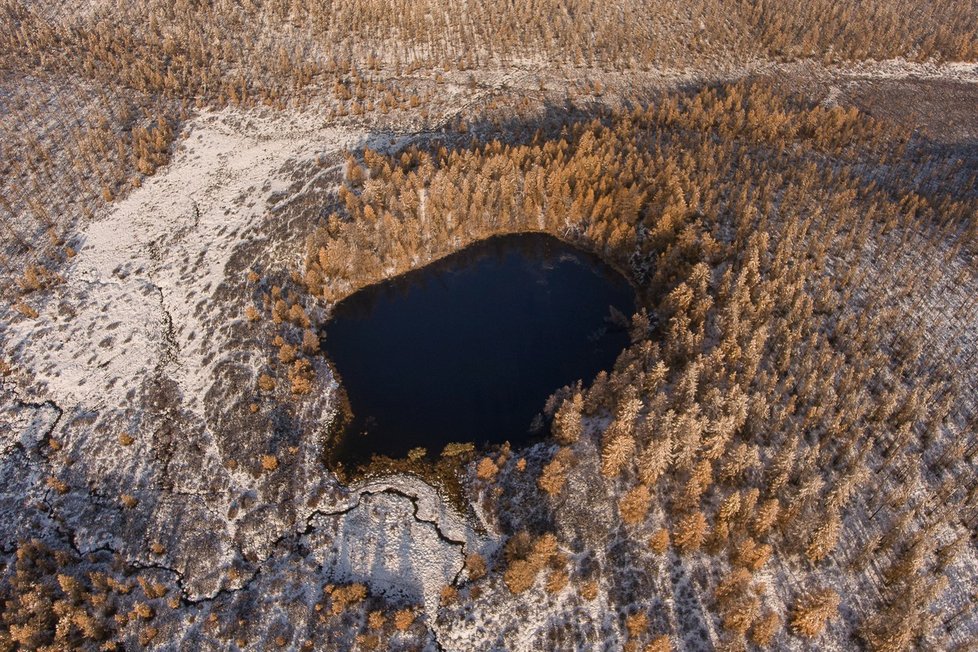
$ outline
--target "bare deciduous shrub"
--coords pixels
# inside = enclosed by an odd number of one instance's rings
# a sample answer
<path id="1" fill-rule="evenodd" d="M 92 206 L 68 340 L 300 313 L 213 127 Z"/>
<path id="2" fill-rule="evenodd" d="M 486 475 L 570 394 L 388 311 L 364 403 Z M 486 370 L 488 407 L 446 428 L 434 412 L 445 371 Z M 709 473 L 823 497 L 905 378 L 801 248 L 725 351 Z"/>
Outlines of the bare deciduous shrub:
<path id="1" fill-rule="evenodd" d="M 147 646 L 156 638 L 159 633 L 158 627 L 150 626 L 146 626 L 140 630 L 138 639 L 141 646 Z"/>

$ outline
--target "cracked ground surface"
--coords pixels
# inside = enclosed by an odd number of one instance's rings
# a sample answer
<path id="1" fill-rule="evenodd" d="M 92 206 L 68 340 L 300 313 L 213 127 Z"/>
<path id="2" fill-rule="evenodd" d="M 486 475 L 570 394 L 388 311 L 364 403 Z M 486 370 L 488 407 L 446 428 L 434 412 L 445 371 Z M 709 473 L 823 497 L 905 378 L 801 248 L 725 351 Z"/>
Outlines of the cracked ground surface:
<path id="1" fill-rule="evenodd" d="M 312 219 L 327 206 L 340 179 L 344 149 L 387 144 L 391 138 L 354 127 L 326 127 L 322 116 L 223 112 L 201 114 L 185 125 L 173 161 L 137 190 L 82 226 L 71 245 L 78 251 L 59 284 L 37 306 L 39 319 L 25 320 L 3 305 L 0 338 L 15 367 L 0 391 L 0 544 L 8 556 L 21 540 L 41 535 L 61 541 L 79 554 L 108 565 L 118 559 L 175 587 L 192 622 L 164 622 L 161 636 L 180 649 L 226 649 L 232 632 L 210 631 L 200 624 L 217 612 L 249 613 L 253 646 L 307 629 L 321 596 L 308 581 L 364 582 L 396 603 L 421 604 L 434 615 L 440 589 L 460 576 L 464 553 L 492 551 L 498 544 L 493 523 L 459 517 L 428 485 L 404 476 L 345 488 L 322 464 L 322 437 L 335 412 L 336 384 L 326 364 L 317 367 L 315 399 L 300 403 L 259 401 L 259 412 L 250 413 L 256 380 L 267 359 L 267 339 L 242 317 L 259 292 L 246 282 L 247 271 L 286 273 L 298 266 Z M 603 612 L 606 591 L 639 590 L 664 595 L 663 617 L 686 622 L 686 649 L 708 648 L 715 637 L 698 596 L 701 571 L 662 563 L 658 577 L 629 579 L 635 585 L 604 587 L 595 605 L 526 603 L 544 626 L 524 630 L 521 612 L 469 614 L 442 631 L 432 618 L 433 646 L 466 650 L 473 640 L 517 650 L 546 646 L 541 633 L 548 623 L 580 627 L 579 641 L 596 635 L 614 645 L 617 627 Z M 824 77 L 826 102 L 851 101 L 872 110 L 907 111 L 922 93 L 952 82 L 926 79 L 885 81 L 885 69 L 864 85 L 856 74 Z M 974 121 L 953 120 L 963 132 L 947 136 L 974 144 Z M 593 521 L 606 516 L 590 507 L 591 496 L 581 498 L 579 518 Z M 506 621 L 518 623 L 506 641 L 492 634 Z M 939 136 L 948 130 L 937 112 L 928 128 Z M 264 471 L 260 459 L 265 453 L 277 456 L 278 468 Z M 973 94 L 974 66 L 964 89 Z"/>
<path id="2" fill-rule="evenodd" d="M 321 433 L 333 418 L 336 384 L 324 362 L 317 370 L 317 397 L 300 405 L 265 401 L 255 415 L 250 410 L 267 343 L 242 315 L 254 294 L 245 281 L 249 270 L 294 268 L 309 227 L 309 217 L 289 208 L 292 194 L 330 190 L 339 180 L 342 149 L 362 143 L 365 133 L 352 129 L 323 128 L 316 118 L 241 117 L 226 112 L 200 115 L 185 127 L 183 142 L 169 168 L 82 228 L 65 283 L 54 289 L 39 308 L 39 320 L 8 320 L 3 335 L 18 364 L 3 386 L 2 441 L 0 504 L 0 538 L 8 555 L 19 541 L 50 531 L 81 555 L 116 555 L 130 567 L 160 572 L 178 586 L 185 605 L 200 605 L 232 600 L 244 590 L 310 573 L 339 582 L 366 581 L 373 592 L 398 602 L 436 607 L 440 588 L 461 573 L 463 554 L 494 545 L 447 506 L 431 486 L 408 478 L 343 488 L 321 462 Z M 271 472 L 260 467 L 261 455 L 274 454 L 281 463 Z"/>

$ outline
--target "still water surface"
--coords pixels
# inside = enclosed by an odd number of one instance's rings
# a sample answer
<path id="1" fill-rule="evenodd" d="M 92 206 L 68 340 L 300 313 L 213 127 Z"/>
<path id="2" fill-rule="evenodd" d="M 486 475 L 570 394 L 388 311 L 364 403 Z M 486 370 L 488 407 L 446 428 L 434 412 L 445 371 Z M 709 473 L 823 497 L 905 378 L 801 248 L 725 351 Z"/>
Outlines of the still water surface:
<path id="1" fill-rule="evenodd" d="M 449 442 L 472 442 L 479 445 L 509 441 L 516 446 L 535 436 L 531 426 L 552 391 L 580 379 L 588 384 L 601 369 L 609 370 L 629 339 L 621 320 L 611 318 L 614 311 L 630 317 L 635 309 L 635 295 L 624 277 L 594 256 L 544 234 L 519 234 L 484 240 L 433 264 L 360 291 L 335 305 L 322 345 L 338 371 L 354 415 L 334 457 L 348 466 L 368 461 L 373 454 L 401 457 L 414 447 L 424 447 L 434 456 Z"/>

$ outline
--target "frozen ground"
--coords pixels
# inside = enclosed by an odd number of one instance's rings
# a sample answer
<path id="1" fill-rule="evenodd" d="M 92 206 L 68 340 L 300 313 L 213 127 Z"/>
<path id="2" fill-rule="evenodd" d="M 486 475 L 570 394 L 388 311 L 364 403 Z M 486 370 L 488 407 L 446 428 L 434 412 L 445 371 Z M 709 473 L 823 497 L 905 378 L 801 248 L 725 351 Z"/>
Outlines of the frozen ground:
<path id="1" fill-rule="evenodd" d="M 4 386 L 3 492 L 0 496 L 0 540 L 10 543 L 33 535 L 40 516 L 22 506 L 39 501 L 50 506 L 44 525 L 56 525 L 80 552 L 107 549 L 121 552 L 130 562 L 174 570 L 187 599 L 204 598 L 243 584 L 269 557 L 274 546 L 286 537 L 299 537 L 337 580 L 366 580 L 380 592 L 394 590 L 399 600 L 436 605 L 438 590 L 460 572 L 463 549 L 479 550 L 488 542 L 444 504 L 431 487 L 409 479 L 342 489 L 321 464 L 317 428 L 294 440 L 278 439 L 266 423 L 284 418 L 326 424 L 332 419 L 334 384 L 325 365 L 319 370 L 317 399 L 302 407 L 303 413 L 231 422 L 225 412 L 245 412 L 265 357 L 261 336 L 249 330 L 242 314 L 252 295 L 245 287 L 247 270 L 273 266 L 287 270 L 298 267 L 305 232 L 299 223 L 277 224 L 269 209 L 286 203 L 294 169 L 320 161 L 319 181 L 330 184 L 338 174 L 341 149 L 361 144 L 365 132 L 324 126 L 321 116 L 244 115 L 227 111 L 201 114 L 185 125 L 181 145 L 169 166 L 84 228 L 73 243 L 77 252 L 61 284 L 38 305 L 39 318 L 27 319 L 6 308 L 2 337 L 15 370 Z M 258 459 L 267 452 L 281 460 L 277 472 L 261 472 Z M 47 477 L 56 477 L 68 487 L 62 494 L 45 485 Z M 125 493 L 139 502 L 128 509 L 119 503 Z M 159 555 L 149 552 L 152 543 L 161 543 L 167 551 Z M 228 569 L 248 568 L 229 581 Z M 296 187 L 308 192 L 309 179 Z M 331 555 L 340 546 L 347 555 Z"/>
<path id="2" fill-rule="evenodd" d="M 403 475 L 349 487 L 340 485 L 321 462 L 322 435 L 334 416 L 336 385 L 325 363 L 317 367 L 315 398 L 297 403 L 259 397 L 255 385 L 269 358 L 268 332 L 244 319 L 245 307 L 260 303 L 265 286 L 247 280 L 249 270 L 266 279 L 299 268 L 304 240 L 339 181 L 345 148 L 382 147 L 405 135 L 378 134 L 347 119 L 344 126 L 320 113 L 202 111 L 183 125 L 173 160 L 122 200 L 102 211 L 69 242 L 78 253 L 61 273 L 66 278 L 35 303 L 38 319 L 25 318 L 7 305 L 0 307 L 0 343 L 14 370 L 0 388 L 0 541 L 8 554 L 16 541 L 44 533 L 63 538 L 79 552 L 116 552 L 127 564 L 156 571 L 175 583 L 188 603 L 216 604 L 246 587 L 268 607 L 267 623 L 277 618 L 278 599 L 286 594 L 311 610 L 317 599 L 303 588 L 303 579 L 313 573 L 322 581 L 363 582 L 395 603 L 422 605 L 443 649 L 540 649 L 554 630 L 577 628 L 578 641 L 622 642 L 622 628 L 605 611 L 611 593 L 641 590 L 656 595 L 664 628 L 685 631 L 678 649 L 709 649 L 717 640 L 716 624 L 701 602 L 700 593 L 715 582 L 706 563 L 669 556 L 650 564 L 653 574 L 602 584 L 594 601 L 586 602 L 568 592 L 550 598 L 537 586 L 524 601 L 514 601 L 500 582 L 487 589 L 498 610 L 467 614 L 448 629 L 436 621 L 441 588 L 458 578 L 467 552 L 493 553 L 500 541 L 493 519 L 459 515 L 429 485 Z M 827 102 L 850 102 L 892 111 L 892 117 L 909 120 L 921 88 L 951 89 L 964 98 L 974 97 L 978 65 L 942 66 L 887 62 L 835 69 L 767 64 L 722 74 L 775 73 L 819 85 Z M 468 92 L 462 75 L 447 78 L 445 119 L 486 102 L 507 88 L 561 96 L 560 82 L 538 79 L 546 72 L 530 60 L 521 69 L 485 76 L 478 91 Z M 644 81 L 672 89 L 705 76 L 687 71 L 652 71 Z M 974 114 L 956 120 L 948 138 L 974 145 Z M 610 90 L 624 94 L 637 75 L 619 73 L 602 76 Z M 199 641 L 193 627 L 176 630 L 173 640 Z M 276 456 L 277 469 L 263 469 L 262 455 Z M 532 610 L 539 628 L 519 628 Z M 599 520 L 610 515 L 585 513 L 588 503 L 582 498 L 582 516 Z M 610 564 L 608 551 L 599 546 L 597 563 Z M 582 83 L 596 71 L 578 71 Z"/>

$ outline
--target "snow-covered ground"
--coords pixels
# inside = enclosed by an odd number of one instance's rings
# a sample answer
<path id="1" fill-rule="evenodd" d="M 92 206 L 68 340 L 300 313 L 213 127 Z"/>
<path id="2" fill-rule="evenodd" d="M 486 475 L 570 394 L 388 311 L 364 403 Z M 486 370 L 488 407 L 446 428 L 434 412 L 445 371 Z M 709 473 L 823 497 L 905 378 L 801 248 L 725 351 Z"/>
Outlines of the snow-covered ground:
<path id="1" fill-rule="evenodd" d="M 103 210 L 68 243 L 78 252 L 63 273 L 65 280 L 34 303 L 39 318 L 26 318 L 5 305 L 0 310 L 0 344 L 14 371 L 0 389 L 0 542 L 7 551 L 18 540 L 55 530 L 79 551 L 113 551 L 131 565 L 171 573 L 187 600 L 210 600 L 250 585 L 257 592 L 291 573 L 314 573 L 332 582 L 361 582 L 395 602 L 422 605 L 433 627 L 442 587 L 459 577 L 465 553 L 493 554 L 501 541 L 495 525 L 477 506 L 469 516 L 459 515 L 433 488 L 414 478 L 399 476 L 343 488 L 322 464 L 321 435 L 335 415 L 336 384 L 325 364 L 317 369 L 316 398 L 296 405 L 256 396 L 255 385 L 269 352 L 267 332 L 245 320 L 243 311 L 266 291 L 248 282 L 247 272 L 285 274 L 300 267 L 305 235 L 319 216 L 299 204 L 336 189 L 345 150 L 368 144 L 379 149 L 408 137 L 341 125 L 321 114 L 227 110 L 200 113 L 184 123 L 172 161 L 121 200 Z M 595 600 L 586 603 L 567 591 L 549 599 L 537 585 L 516 610 L 505 586 L 494 584 L 501 610 L 468 615 L 437 632 L 442 649 L 466 649 L 476 641 L 488 648 L 498 643 L 496 628 L 507 622 L 510 650 L 545 646 L 544 629 L 576 619 L 586 641 L 622 642 L 624 634 L 610 610 L 612 586 L 602 584 Z M 655 586 L 663 622 L 683 621 L 688 640 L 673 642 L 687 650 L 709 648 L 720 637 L 699 595 L 706 565 L 667 556 L 650 561 L 645 587 Z M 815 76 L 829 87 L 825 100 L 833 102 L 860 80 L 936 80 L 978 84 L 978 65 L 886 61 L 818 70 Z M 561 93 L 560 83 L 540 81 L 545 64 L 529 59 L 509 70 L 480 73 L 481 90 L 469 92 L 464 74 L 447 74 L 443 120 L 491 99 L 500 88 Z M 659 70 L 644 75 L 645 82 L 672 88 L 706 76 L 694 71 Z M 724 79 L 753 72 L 790 74 L 811 65 L 759 63 L 753 68 L 723 71 Z M 581 83 L 599 75 L 611 89 L 630 87 L 634 74 L 577 70 Z M 535 609 L 539 628 L 520 628 L 521 610 Z M 259 458 L 266 453 L 277 457 L 277 469 L 262 470 Z M 137 499 L 135 507 L 121 505 L 123 494 Z M 290 555 L 305 550 L 300 564 L 290 564 Z M 610 551 L 600 550 L 599 562 L 609 564 Z M 320 427 L 290 428 L 296 421 Z M 949 285 L 947 295 L 963 301 Z"/>
<path id="2" fill-rule="evenodd" d="M 0 497 L 3 542 L 29 537 L 37 520 L 20 506 L 33 496 L 47 501 L 66 535 L 79 550 L 118 549 L 132 562 L 175 570 L 189 599 L 210 596 L 248 581 L 248 574 L 229 580 L 225 572 L 236 564 L 258 569 L 281 538 L 298 535 L 337 579 L 361 580 L 381 592 L 397 588 L 396 599 L 436 606 L 440 589 L 460 572 L 464 550 L 483 550 L 490 539 L 478 534 L 426 484 L 407 478 L 342 490 L 322 465 L 316 437 L 285 443 L 271 441 L 271 432 L 215 421 L 215 416 L 252 397 L 255 379 L 264 362 L 264 341 L 241 340 L 249 298 L 244 271 L 259 262 L 241 251 L 255 246 L 291 255 L 273 262 L 284 271 L 299 267 L 304 234 L 270 225 L 293 191 L 302 194 L 316 178 L 295 182 L 295 170 L 321 165 L 320 178 L 339 174 L 342 150 L 362 144 L 369 134 L 358 129 L 327 127 L 321 115 L 224 112 L 203 112 L 185 124 L 173 161 L 85 226 L 72 243 L 77 252 L 59 285 L 37 306 L 39 317 L 31 320 L 7 309 L 1 334 L 8 359 L 15 360 L 12 383 L 5 383 L 4 492 Z M 333 418 L 335 383 L 327 372 L 318 375 L 320 398 L 299 417 L 326 424 Z M 263 453 L 276 453 L 283 466 L 275 473 L 255 473 L 253 467 Z M 56 475 L 69 487 L 64 494 L 49 490 L 43 480 Z M 133 495 L 140 503 L 129 510 L 118 505 L 121 493 Z M 155 541 L 165 541 L 166 553 L 154 555 L 146 549 Z M 356 554 L 332 556 L 336 546 Z M 267 248 L 270 236 L 282 239 Z"/>
<path id="3" fill-rule="evenodd" d="M 211 299 L 225 277 L 225 268 L 236 246 L 254 236 L 266 215 L 268 196 L 287 189 L 290 182 L 279 171 L 288 160 L 303 160 L 351 146 L 364 136 L 358 131 L 318 127 L 314 116 L 245 116 L 230 111 L 203 113 L 186 124 L 174 161 L 86 227 L 75 242 L 78 253 L 66 275 L 66 284 L 45 304 L 38 321 L 22 319 L 10 325 L 8 351 L 14 352 L 22 367 L 33 369 L 32 386 L 66 406 L 81 402 L 93 408 L 123 405 L 126 393 L 160 363 L 179 384 L 189 408 L 199 411 L 224 343 L 208 334 L 209 327 L 216 318 L 228 318 L 224 308 Z M 60 306 L 97 305 L 99 310 L 86 310 L 66 315 L 61 312 Z"/>

